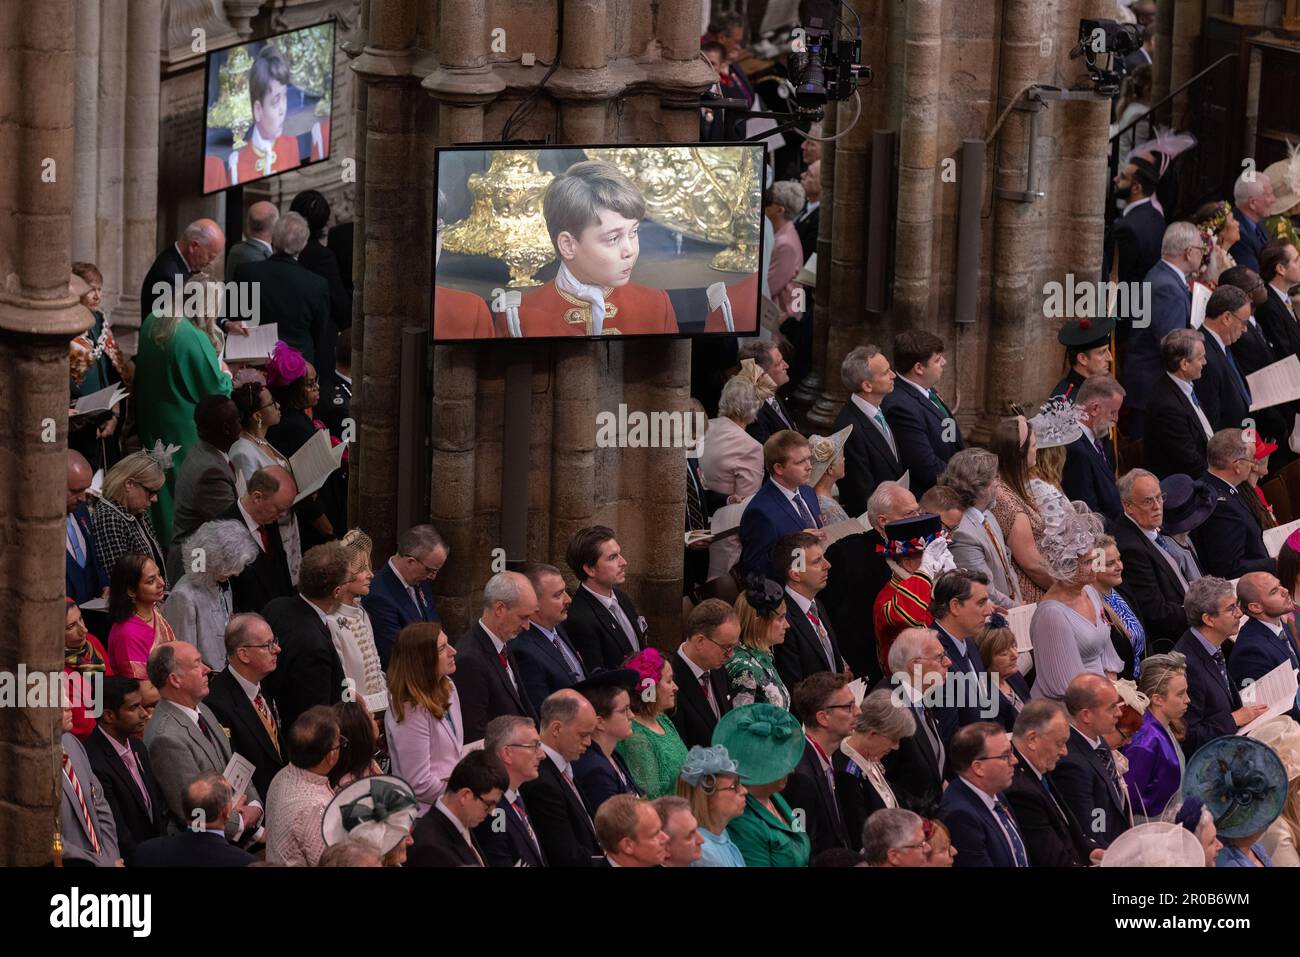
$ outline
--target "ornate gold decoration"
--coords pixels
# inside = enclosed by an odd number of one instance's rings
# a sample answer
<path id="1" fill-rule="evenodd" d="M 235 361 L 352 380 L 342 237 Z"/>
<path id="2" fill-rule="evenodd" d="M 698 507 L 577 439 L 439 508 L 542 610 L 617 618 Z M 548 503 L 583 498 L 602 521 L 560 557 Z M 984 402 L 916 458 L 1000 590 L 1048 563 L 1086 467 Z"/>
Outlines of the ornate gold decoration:
<path id="1" fill-rule="evenodd" d="M 503 150 L 492 152 L 488 170 L 469 176 L 468 188 L 474 199 L 468 216 L 454 225 L 448 225 L 443 232 L 443 249 L 451 252 L 491 257 L 503 261 L 510 269 L 510 287 L 519 288 L 539 285 L 533 274 L 556 258 L 541 210 L 542 193 L 555 175 L 538 169 L 536 150 Z"/>
<path id="2" fill-rule="evenodd" d="M 713 257 L 710 265 L 722 271 L 750 273 L 759 269 L 759 244 L 761 236 L 761 190 L 757 150 L 749 147 L 706 147 L 682 146 L 587 149 L 588 158 L 606 161 L 627 175 L 643 193 L 649 218 L 696 240 L 729 245 Z"/>
<path id="3" fill-rule="evenodd" d="M 220 94 L 216 102 L 208 109 L 208 127 L 213 128 L 230 128 L 233 138 L 233 149 L 241 149 L 245 144 L 244 136 L 252 124 L 248 87 L 248 72 L 252 64 L 246 46 L 234 48 L 225 63 L 218 69 L 220 81 Z"/>
<path id="4" fill-rule="evenodd" d="M 577 307 L 565 311 L 563 318 L 565 323 L 584 325 L 584 336 L 594 336 L 594 322 L 591 304 L 578 299 L 557 288 L 556 292 L 565 301 Z M 607 301 L 614 287 L 605 287 L 602 292 L 605 302 L 605 315 L 602 327 L 602 335 L 620 334 L 620 330 L 612 328 L 607 324 L 618 316 L 618 307 Z"/>

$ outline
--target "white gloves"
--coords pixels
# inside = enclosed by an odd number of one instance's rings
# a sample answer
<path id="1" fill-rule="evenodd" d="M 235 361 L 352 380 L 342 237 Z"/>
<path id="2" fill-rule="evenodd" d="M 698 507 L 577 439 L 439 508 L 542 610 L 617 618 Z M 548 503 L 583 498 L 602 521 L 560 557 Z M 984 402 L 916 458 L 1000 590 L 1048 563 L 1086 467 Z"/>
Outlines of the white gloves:
<path id="1" fill-rule="evenodd" d="M 924 574 L 933 581 L 946 571 L 955 569 L 955 562 L 949 551 L 947 538 L 940 536 L 926 546 L 923 552 L 919 572 Z"/>

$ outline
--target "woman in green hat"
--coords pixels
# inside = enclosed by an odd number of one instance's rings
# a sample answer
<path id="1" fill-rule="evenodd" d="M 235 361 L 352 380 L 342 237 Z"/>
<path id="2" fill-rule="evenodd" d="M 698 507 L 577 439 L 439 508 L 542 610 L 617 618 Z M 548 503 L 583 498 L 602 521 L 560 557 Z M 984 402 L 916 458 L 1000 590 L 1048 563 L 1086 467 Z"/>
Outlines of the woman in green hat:
<path id="1" fill-rule="evenodd" d="M 727 832 L 749 867 L 803 867 L 809 864 L 810 842 L 801 816 L 796 814 L 779 794 L 802 755 L 804 740 L 798 720 L 787 711 L 763 702 L 735 708 L 723 715 L 715 729 L 712 742 L 725 748 L 734 761 L 747 791 L 744 814 L 727 824 Z"/>

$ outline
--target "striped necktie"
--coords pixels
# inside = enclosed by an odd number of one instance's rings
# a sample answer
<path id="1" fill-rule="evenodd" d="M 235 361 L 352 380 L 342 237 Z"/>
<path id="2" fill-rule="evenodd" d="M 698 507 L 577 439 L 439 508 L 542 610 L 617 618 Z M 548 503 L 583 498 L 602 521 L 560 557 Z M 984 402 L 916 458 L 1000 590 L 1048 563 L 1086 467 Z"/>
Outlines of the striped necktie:
<path id="1" fill-rule="evenodd" d="M 69 755 L 64 751 L 62 757 L 62 764 L 64 772 L 68 778 L 79 805 L 86 831 L 90 838 L 93 851 L 97 854 L 100 852 L 100 845 L 91 815 L 80 783 Z"/>

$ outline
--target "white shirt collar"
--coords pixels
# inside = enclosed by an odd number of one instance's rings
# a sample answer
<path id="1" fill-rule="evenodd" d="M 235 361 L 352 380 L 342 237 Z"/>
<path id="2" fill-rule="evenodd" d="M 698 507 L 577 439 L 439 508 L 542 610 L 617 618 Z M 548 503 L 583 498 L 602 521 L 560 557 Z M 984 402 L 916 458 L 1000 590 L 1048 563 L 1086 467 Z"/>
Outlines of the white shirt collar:
<path id="1" fill-rule="evenodd" d="M 237 504 L 239 511 L 258 547 L 264 551 L 260 530 L 260 526 L 246 509 L 241 499 L 237 499 Z"/>
<path id="2" fill-rule="evenodd" d="M 689 657 L 684 648 L 679 648 L 680 657 L 684 660 L 691 671 L 697 682 L 709 672 L 702 668 Z"/>
<path id="3" fill-rule="evenodd" d="M 1153 197 L 1147 196 L 1135 201 L 1127 203 L 1123 211 L 1122 216 L 1126 216 L 1133 210 L 1145 204 L 1151 203 Z"/>
<path id="4" fill-rule="evenodd" d="M 466 844 L 472 848 L 472 845 L 470 833 L 463 823 L 448 809 L 440 798 L 435 803 L 436 808 L 455 825 L 456 829 Z"/>
<path id="5" fill-rule="evenodd" d="M 995 798 L 973 784 L 963 776 L 959 779 L 976 795 L 981 799 L 990 812 L 992 812 L 996 803 Z"/>
<path id="6" fill-rule="evenodd" d="M 1271 292 L 1285 305 L 1290 309 L 1290 298 L 1287 292 L 1280 290 L 1269 282 L 1267 285 Z"/>
<path id="7" fill-rule="evenodd" d="M 1177 376 L 1172 373 L 1166 372 L 1167 377 L 1176 384 L 1186 397 L 1190 399 L 1193 394 L 1193 387 L 1192 383 L 1186 381 Z"/>
<path id="8" fill-rule="evenodd" d="M 929 401 L 931 390 L 927 387 L 921 386 L 909 378 L 901 374 L 897 376 L 897 381 L 905 382 L 917 391 Z"/>
<path id="9" fill-rule="evenodd" d="M 1177 267 L 1168 262 L 1168 260 L 1162 258 L 1160 261 L 1162 263 L 1179 277 L 1185 287 L 1190 288 L 1186 275 Z"/>
<path id="10" fill-rule="evenodd" d="M 237 670 L 232 667 L 227 669 L 245 693 L 251 702 L 255 702 L 257 697 L 260 692 L 260 684 L 251 682 L 240 674 Z"/>
<path id="11" fill-rule="evenodd" d="M 581 586 L 613 614 L 618 606 L 617 596 L 613 592 L 607 597 L 602 595 L 591 589 L 585 581 Z"/>
<path id="12" fill-rule="evenodd" d="M 1071 728 L 1086 740 L 1094 750 L 1102 743 L 1102 739 L 1100 737 L 1094 738 L 1088 736 L 1071 723 Z"/>
<path id="13" fill-rule="evenodd" d="M 353 383 L 352 377 L 344 374 L 336 370 L 335 373 L 336 378 L 346 383 L 350 387 Z"/>
<path id="14" fill-rule="evenodd" d="M 412 590 L 414 586 L 408 583 L 400 571 L 394 563 L 395 555 L 388 560 L 388 565 L 389 567 L 397 577 L 398 581 L 408 590 Z"/>
<path id="15" fill-rule="evenodd" d="M 568 772 L 571 764 L 556 751 L 542 741 L 542 748 L 544 752 L 552 761 L 562 773 Z"/>
<path id="16" fill-rule="evenodd" d="M 1228 350 L 1228 346 L 1218 334 L 1207 324 L 1202 324 L 1202 331 L 1212 336 L 1219 345 L 1222 350 L 1226 353 Z"/>
<path id="17" fill-rule="evenodd" d="M 329 623 L 329 617 L 317 605 L 310 601 L 304 596 L 300 596 L 301 600 L 316 613 L 323 623 L 328 629 Z"/>
<path id="18" fill-rule="evenodd" d="M 499 638 L 488 628 L 484 622 L 480 619 L 478 624 L 491 640 L 495 651 L 499 654 L 505 649 L 505 642 Z"/>
<path id="19" fill-rule="evenodd" d="M 1085 437 L 1089 440 L 1089 444 L 1095 444 L 1097 436 L 1088 424 L 1080 422 L 1080 427 Z"/>
<path id="20" fill-rule="evenodd" d="M 785 590 L 787 595 L 791 598 L 804 614 L 806 615 L 812 604 L 812 599 L 806 597 L 793 590 L 787 586 Z"/>
<path id="21" fill-rule="evenodd" d="M 193 709 L 183 705 L 175 701 L 171 701 L 172 706 L 173 705 L 184 714 L 197 726 L 200 718 L 200 713 L 197 709 Z"/>
<path id="22" fill-rule="evenodd" d="M 1256 618 L 1255 620 L 1266 626 L 1278 637 L 1282 637 L 1284 629 L 1280 623 L 1274 623 L 1261 619 Z"/>
<path id="23" fill-rule="evenodd" d="M 860 394 L 855 392 L 850 397 L 851 401 L 870 419 L 874 421 L 876 416 L 880 413 L 880 408 L 870 402 Z"/>

